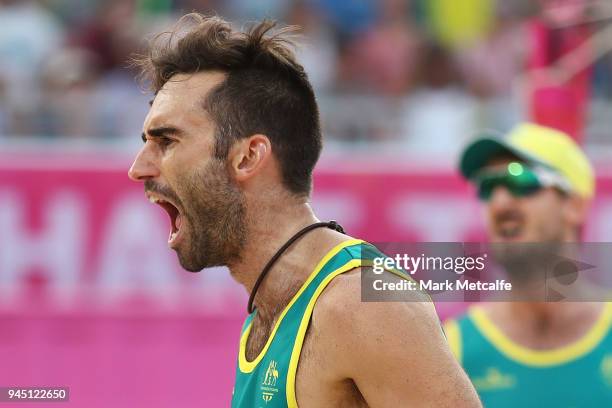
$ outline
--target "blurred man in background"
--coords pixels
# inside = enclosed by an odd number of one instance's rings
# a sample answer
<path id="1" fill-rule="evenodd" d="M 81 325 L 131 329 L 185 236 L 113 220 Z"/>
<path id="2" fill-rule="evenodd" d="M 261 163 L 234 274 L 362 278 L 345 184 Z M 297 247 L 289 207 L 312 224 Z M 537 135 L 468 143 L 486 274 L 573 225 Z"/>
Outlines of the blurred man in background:
<path id="1" fill-rule="evenodd" d="M 307 76 L 288 46 L 293 46 L 285 31 L 271 34 L 274 24 L 262 22 L 246 32 L 235 31 L 222 19 L 193 13 L 182 20 L 168 41 L 155 42 L 141 64 L 156 93 L 143 127 L 143 146 L 129 171 L 131 179 L 143 182 L 148 198 L 168 211 L 172 227 L 167 244 L 176 251 L 183 268 L 195 272 L 207 267 L 227 265 L 233 277 L 250 292 L 248 313 L 241 338 L 232 406 L 239 407 L 261 406 L 278 407 L 313 406 L 398 406 L 479 407 L 477 396 L 445 344 L 432 303 L 421 301 L 402 303 L 361 303 L 360 266 L 367 243 L 347 237 L 335 223 L 319 223 L 310 206 L 311 176 L 321 150 L 321 133 L 316 100 Z"/>
<path id="2" fill-rule="evenodd" d="M 504 256 L 504 250 L 515 244 L 534 243 L 560 244 L 579 241 L 590 201 L 594 193 L 594 177 L 590 163 L 582 151 L 568 135 L 553 129 L 532 124 L 522 124 L 510 132 L 506 138 L 485 137 L 475 141 L 466 148 L 461 158 L 460 167 L 462 175 L 475 184 L 480 199 L 485 202 L 488 234 L 493 246 L 502 249 L 493 252 L 497 261 L 506 270 L 514 285 L 510 301 L 487 303 L 471 308 L 466 316 L 446 322 L 445 329 L 453 351 L 464 367 L 487 407 L 595 407 L 612 406 L 612 305 L 608 303 L 584 302 L 545 303 L 542 298 L 528 299 L 526 294 L 541 271 L 529 268 L 539 263 L 531 251 L 507 251 L 513 256 Z"/>

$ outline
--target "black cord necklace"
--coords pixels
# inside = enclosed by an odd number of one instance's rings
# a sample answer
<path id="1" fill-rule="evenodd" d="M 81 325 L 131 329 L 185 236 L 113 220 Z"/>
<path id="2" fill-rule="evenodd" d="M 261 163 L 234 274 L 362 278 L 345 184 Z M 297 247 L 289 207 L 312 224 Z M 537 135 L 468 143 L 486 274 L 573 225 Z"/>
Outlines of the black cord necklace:
<path id="1" fill-rule="evenodd" d="M 344 234 L 344 229 L 334 220 L 327 222 L 317 222 L 306 227 L 299 231 L 288 240 L 274 255 L 268 262 L 263 269 L 256 281 L 249 297 L 247 310 L 250 315 L 255 310 L 253 303 L 258 289 L 267 274 L 273 265 L 288 248 L 297 240 L 307 233 L 317 228 L 326 227 L 337 231 Z"/>

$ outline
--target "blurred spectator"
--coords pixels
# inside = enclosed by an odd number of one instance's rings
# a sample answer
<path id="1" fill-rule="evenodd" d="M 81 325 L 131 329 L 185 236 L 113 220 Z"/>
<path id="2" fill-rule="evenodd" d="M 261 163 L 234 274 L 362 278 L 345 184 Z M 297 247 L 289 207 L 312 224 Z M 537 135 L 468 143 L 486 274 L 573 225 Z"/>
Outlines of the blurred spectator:
<path id="1" fill-rule="evenodd" d="M 507 130 L 520 119 L 521 114 L 513 97 L 515 79 L 523 72 L 528 52 L 525 46 L 528 39 L 528 35 L 524 22 L 517 18 L 516 11 L 507 7 L 498 7 L 495 23 L 488 34 L 476 40 L 472 46 L 462 48 L 457 51 L 457 58 L 462 75 L 469 92 L 480 100 L 479 111 L 479 127 Z"/>
<path id="2" fill-rule="evenodd" d="M 511 94 L 513 81 L 521 73 L 525 63 L 526 53 L 525 45 L 527 38 L 524 25 L 513 16 L 500 14 L 488 35 L 479 39 L 470 47 L 464 48 L 458 52 L 458 59 L 463 76 L 471 92 L 475 95 L 485 99 L 503 96 L 507 97 Z"/>
<path id="3" fill-rule="evenodd" d="M 92 18 L 96 13 L 98 9 L 99 0 L 44 0 L 44 3 L 66 27 L 70 27 Z"/>
<path id="4" fill-rule="evenodd" d="M 76 48 L 66 48 L 58 51 L 46 62 L 42 74 L 42 97 L 35 117 L 33 117 L 34 125 L 38 134 L 46 136 L 83 137 L 91 136 L 93 109 L 91 96 L 94 89 L 97 71 L 95 55 L 85 50 Z"/>
<path id="5" fill-rule="evenodd" d="M 298 54 L 298 59 L 302 64 L 308 74 L 311 83 L 317 93 L 324 91 L 329 91 L 333 88 L 337 67 L 338 51 L 333 32 L 322 14 L 321 10 L 315 7 L 312 2 L 300 0 L 295 2 L 288 14 L 287 19 L 287 23 L 301 27 L 300 35 L 303 36 L 302 46 L 297 50 Z"/>
<path id="6" fill-rule="evenodd" d="M 399 95 L 405 92 L 413 82 L 418 59 L 419 35 L 410 23 L 408 9 L 409 2 L 402 0 L 382 0 L 379 9 L 380 16 L 370 28 L 355 36 L 352 42 L 348 47 L 342 62 L 343 66 L 339 80 L 346 86 L 371 92 L 392 95 Z"/>
<path id="7" fill-rule="evenodd" d="M 66 36 L 66 41 L 56 41 L 47 54 L 36 66 L 36 97 L 27 94 L 29 108 L 21 118 L 22 123 L 26 124 L 28 133 L 42 136 L 59 137 L 113 137 L 138 134 L 147 106 L 147 99 L 137 86 L 133 73 L 126 69 L 130 55 L 136 50 L 141 35 L 135 28 L 135 2 L 114 1 L 100 5 L 99 14 L 73 28 Z M 13 126 L 12 133 L 24 133 L 17 127 Z"/>
<path id="8" fill-rule="evenodd" d="M 0 80 L 3 97 L 0 101 L 0 111 L 5 111 L 4 115 L 9 125 L 8 133 L 16 134 L 31 133 L 28 127 L 27 118 L 39 97 L 39 79 L 41 65 L 60 45 L 62 41 L 62 28 L 50 12 L 41 6 L 38 2 L 25 0 L 0 0 L 0 67 Z"/>
<path id="9" fill-rule="evenodd" d="M 485 35 L 485 33 L 489 32 L 494 22 L 495 0 L 424 0 L 426 5 L 426 10 L 429 28 L 436 41 L 453 48 L 458 47 L 467 46 Z"/>
<path id="10" fill-rule="evenodd" d="M 124 67 L 132 52 L 137 49 L 139 39 L 133 30 L 135 17 L 136 7 L 134 0 L 114 0 L 100 4 L 98 13 L 92 18 L 74 29 L 70 34 L 69 42 L 74 46 L 86 49 L 96 57 L 96 63 L 102 70 L 106 71 Z"/>
<path id="11" fill-rule="evenodd" d="M 406 140 L 408 148 L 420 154 L 443 155 L 457 152 L 461 145 L 472 134 L 476 127 L 476 106 L 475 99 L 467 93 L 461 81 L 458 68 L 450 52 L 443 46 L 430 42 L 425 48 L 420 67 L 420 80 L 421 86 L 406 98 L 404 111 L 401 116 L 403 121 L 403 135 Z"/>
<path id="12" fill-rule="evenodd" d="M 368 28 L 375 21 L 376 13 L 377 0 L 311 0 L 323 10 L 336 30 L 341 39 L 350 38 Z"/>

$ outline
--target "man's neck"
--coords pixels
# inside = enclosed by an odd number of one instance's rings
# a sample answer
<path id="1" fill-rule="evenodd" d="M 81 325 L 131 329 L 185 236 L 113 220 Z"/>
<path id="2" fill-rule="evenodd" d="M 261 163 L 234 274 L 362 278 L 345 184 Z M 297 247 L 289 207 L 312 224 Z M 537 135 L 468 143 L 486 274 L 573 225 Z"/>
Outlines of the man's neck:
<path id="1" fill-rule="evenodd" d="M 318 221 L 306 200 L 293 202 L 278 200 L 273 204 L 253 206 L 251 211 L 247 210 L 248 230 L 245 246 L 240 255 L 240 260 L 229 265 L 231 275 L 251 293 L 256 281 L 266 264 L 285 243 L 301 229 Z M 307 278 L 319 259 L 323 256 L 325 250 L 329 250 L 329 246 L 346 238 L 328 229 L 316 229 L 306 234 L 287 249 L 274 264 L 257 290 L 254 303 L 258 310 L 258 317 L 272 321 Z"/>
<path id="2" fill-rule="evenodd" d="M 561 347 L 579 339 L 589 331 L 600 315 L 602 308 L 602 304 L 585 302 L 526 302 L 510 302 L 498 303 L 489 305 L 489 316 L 510 338 L 527 347 L 547 349 Z"/>
<path id="3" fill-rule="evenodd" d="M 568 317 L 567 315 L 572 312 L 571 307 L 568 309 L 568 303 L 536 302 L 513 302 L 508 304 L 511 313 L 526 324 L 528 326 L 545 328 L 554 325 L 556 320 L 564 320 Z"/>

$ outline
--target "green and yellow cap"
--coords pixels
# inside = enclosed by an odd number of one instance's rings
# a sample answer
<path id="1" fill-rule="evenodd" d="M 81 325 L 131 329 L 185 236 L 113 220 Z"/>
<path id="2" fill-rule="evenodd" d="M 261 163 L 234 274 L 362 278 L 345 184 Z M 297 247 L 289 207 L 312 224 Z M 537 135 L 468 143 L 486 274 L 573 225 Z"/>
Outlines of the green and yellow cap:
<path id="1" fill-rule="evenodd" d="M 570 136 L 558 130 L 530 123 L 522 123 L 515 127 L 504 137 L 498 137 L 491 135 L 486 135 L 475 140 L 466 147 L 461 156 L 460 163 L 461 174 L 468 180 L 475 176 L 481 168 L 485 166 L 492 157 L 504 153 L 509 153 L 516 156 L 527 163 L 543 165 L 555 171 L 564 177 L 570 185 L 573 192 L 578 195 L 589 199 L 594 195 L 595 183 L 593 168 L 586 155 Z"/>

